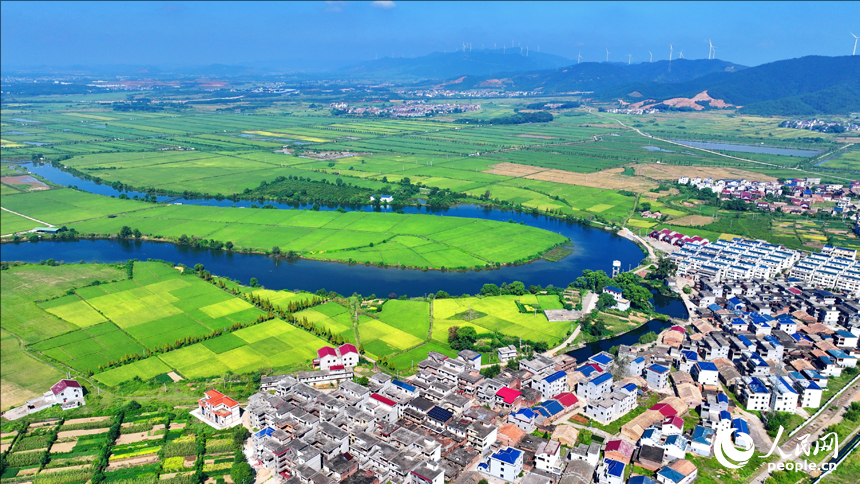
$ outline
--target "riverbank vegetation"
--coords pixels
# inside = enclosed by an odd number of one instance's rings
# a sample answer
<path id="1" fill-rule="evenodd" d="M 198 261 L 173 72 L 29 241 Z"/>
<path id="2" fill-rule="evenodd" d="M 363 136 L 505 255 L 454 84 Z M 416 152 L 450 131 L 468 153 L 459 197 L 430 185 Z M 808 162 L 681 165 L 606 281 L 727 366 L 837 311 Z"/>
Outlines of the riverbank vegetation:
<path id="1" fill-rule="evenodd" d="M 84 236 L 116 237 L 127 226 L 135 236 L 193 246 L 227 250 L 299 256 L 311 259 L 425 269 L 465 270 L 525 262 L 538 258 L 545 252 L 566 242 L 566 238 L 554 233 L 523 225 L 463 218 L 391 213 L 248 209 L 179 205 L 156 205 L 130 200 L 119 200 L 67 189 L 61 189 L 4 197 L 3 207 L 58 226 L 66 226 Z M 30 228 L 38 223 L 30 221 Z"/>

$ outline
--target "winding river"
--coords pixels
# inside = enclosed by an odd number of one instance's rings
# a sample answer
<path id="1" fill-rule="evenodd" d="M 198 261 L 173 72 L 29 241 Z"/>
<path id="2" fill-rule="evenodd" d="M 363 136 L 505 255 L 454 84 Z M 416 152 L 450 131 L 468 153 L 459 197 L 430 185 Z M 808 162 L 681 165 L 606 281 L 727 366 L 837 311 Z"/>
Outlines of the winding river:
<path id="1" fill-rule="evenodd" d="M 457 272 L 423 271 L 307 260 L 274 259 L 266 256 L 179 246 L 168 243 L 127 240 L 97 240 L 25 242 L 3 244 L 2 260 L 33 262 L 49 259 L 68 262 L 87 261 L 115 262 L 135 258 L 140 260 L 159 259 L 191 266 L 200 263 L 213 273 L 247 283 L 253 277 L 266 288 L 316 291 L 321 288 L 344 294 L 418 296 L 442 290 L 454 295 L 479 293 L 482 284 L 521 281 L 526 285 L 566 286 L 587 269 L 611 271 L 612 260 L 619 260 L 623 269 L 637 266 L 645 255 L 633 242 L 607 231 L 547 217 L 468 205 L 447 208 L 403 207 L 404 212 L 516 222 L 555 232 L 570 238 L 575 249 L 572 254 L 557 262 L 541 260 L 526 264 L 481 271 Z M 59 185 L 73 185 L 84 191 L 107 196 L 127 195 L 133 197 L 144 193 L 118 191 L 109 186 L 82 179 L 49 165 L 21 164 L 36 174 Z M 190 200 L 160 196 L 159 201 L 163 202 L 217 206 L 249 206 L 254 202 L 207 199 Z M 674 317 L 687 317 L 682 304 L 676 300 L 658 297 L 653 302 L 659 311 Z M 307 205 L 294 206 L 271 203 L 280 209 L 308 209 Z M 348 208 L 348 210 L 372 210 L 367 206 Z M 334 210 L 337 206 L 320 209 Z"/>

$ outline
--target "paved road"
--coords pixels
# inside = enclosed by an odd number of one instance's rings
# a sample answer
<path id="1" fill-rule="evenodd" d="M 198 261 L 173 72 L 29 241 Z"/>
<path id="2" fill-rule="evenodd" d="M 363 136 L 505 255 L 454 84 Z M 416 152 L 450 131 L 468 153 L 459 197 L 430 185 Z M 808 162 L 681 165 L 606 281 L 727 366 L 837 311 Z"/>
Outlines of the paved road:
<path id="1" fill-rule="evenodd" d="M 645 247 L 648 252 L 649 258 L 654 261 L 659 260 L 652 246 L 644 239 L 625 227 L 617 233 L 618 235 L 636 241 L 640 243 Z"/>
<path id="2" fill-rule="evenodd" d="M 561 350 L 573 343 L 573 342 L 578 336 L 580 332 L 581 326 L 577 325 L 570 337 L 569 337 L 558 346 L 547 351 L 544 355 L 550 357 L 554 356 Z"/>
<path id="3" fill-rule="evenodd" d="M 8 209 L 1 207 L 0 208 L 2 210 L 19 216 L 39 223 L 45 225 L 49 227 L 54 227 L 54 225 L 48 223 L 28 216 L 22 214 L 17 212 L 12 211 Z M 2 236 L 13 235 L 11 234 L 6 234 Z"/>
<path id="4" fill-rule="evenodd" d="M 595 309 L 598 298 L 598 295 L 590 291 L 586 296 L 583 297 L 582 302 L 582 311 L 583 315 L 590 313 L 591 311 Z"/>
<path id="5" fill-rule="evenodd" d="M 755 164 L 768 166 L 777 168 L 788 169 L 804 173 L 810 173 L 815 174 L 818 173 L 798 168 L 792 168 L 765 162 L 752 160 L 730 155 L 707 149 L 686 145 L 685 144 L 657 137 L 647 134 L 636 128 L 625 124 L 617 119 L 602 115 L 598 112 L 593 112 L 590 108 L 588 112 L 600 117 L 611 120 L 623 127 L 634 131 L 644 137 L 683 147 L 688 149 L 701 151 L 718 156 Z M 849 179 L 836 177 L 843 180 L 849 181 Z"/>

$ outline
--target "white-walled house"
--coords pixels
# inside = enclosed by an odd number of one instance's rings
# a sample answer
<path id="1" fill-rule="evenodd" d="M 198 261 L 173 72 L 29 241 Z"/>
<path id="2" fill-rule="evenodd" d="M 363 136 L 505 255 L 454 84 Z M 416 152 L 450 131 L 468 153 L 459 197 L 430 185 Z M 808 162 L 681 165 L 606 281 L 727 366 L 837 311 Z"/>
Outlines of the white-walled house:
<path id="1" fill-rule="evenodd" d="M 524 454 L 521 450 L 511 447 L 506 447 L 491 455 L 486 463 L 482 463 L 478 465 L 478 470 L 492 476 L 509 482 L 513 482 L 523 470 L 523 460 Z"/>

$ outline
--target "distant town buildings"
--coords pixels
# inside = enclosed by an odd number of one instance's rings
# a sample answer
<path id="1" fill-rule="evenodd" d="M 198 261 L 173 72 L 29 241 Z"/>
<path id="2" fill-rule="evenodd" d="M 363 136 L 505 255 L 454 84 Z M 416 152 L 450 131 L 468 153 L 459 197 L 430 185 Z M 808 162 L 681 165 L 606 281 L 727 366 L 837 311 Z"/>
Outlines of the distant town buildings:
<path id="1" fill-rule="evenodd" d="M 825 133 L 842 133 L 848 131 L 856 131 L 860 130 L 860 124 L 850 122 L 846 123 L 834 122 L 829 122 L 817 119 L 809 120 L 786 120 L 779 124 L 779 127 L 786 128 L 803 129 Z"/>

